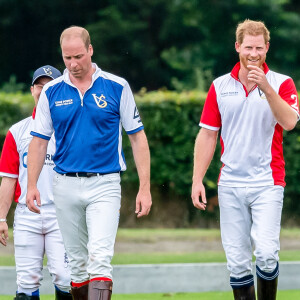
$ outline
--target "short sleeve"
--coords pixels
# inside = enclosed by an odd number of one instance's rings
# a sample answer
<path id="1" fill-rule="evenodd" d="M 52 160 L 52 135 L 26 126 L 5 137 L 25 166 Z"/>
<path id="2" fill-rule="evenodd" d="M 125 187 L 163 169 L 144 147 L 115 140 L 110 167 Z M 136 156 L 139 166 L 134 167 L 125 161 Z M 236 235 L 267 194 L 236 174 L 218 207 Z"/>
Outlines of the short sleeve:
<path id="1" fill-rule="evenodd" d="M 209 129 L 214 130 L 216 131 L 220 129 L 221 125 L 221 116 L 219 110 L 215 88 L 213 83 L 208 92 L 208 94 L 205 102 L 200 121 L 200 126 Z"/>
<path id="2" fill-rule="evenodd" d="M 31 135 L 39 137 L 48 140 L 50 140 L 52 134 L 54 130 L 53 127 L 51 115 L 50 111 L 49 102 L 46 94 L 46 90 L 47 84 L 43 89 L 40 96 L 36 111 L 35 119 L 33 123 L 33 130 L 31 131 Z"/>
<path id="3" fill-rule="evenodd" d="M 298 94 L 294 83 L 292 79 L 290 78 L 289 78 L 282 83 L 279 89 L 279 96 L 289 104 L 296 112 L 298 116 L 298 120 L 299 118 L 299 105 Z"/>
<path id="4" fill-rule="evenodd" d="M 123 88 L 120 104 L 120 114 L 122 125 L 125 130 L 128 134 L 132 134 L 137 132 L 143 129 L 144 128 L 137 108 L 133 95 L 128 83 L 126 82 L 125 86 Z"/>
<path id="5" fill-rule="evenodd" d="M 19 154 L 17 150 L 17 146 L 14 138 L 11 132 L 9 131 L 8 130 L 4 143 L 0 160 L 0 176 L 2 177 L 4 176 L 14 178 L 18 178 L 19 172 Z"/>

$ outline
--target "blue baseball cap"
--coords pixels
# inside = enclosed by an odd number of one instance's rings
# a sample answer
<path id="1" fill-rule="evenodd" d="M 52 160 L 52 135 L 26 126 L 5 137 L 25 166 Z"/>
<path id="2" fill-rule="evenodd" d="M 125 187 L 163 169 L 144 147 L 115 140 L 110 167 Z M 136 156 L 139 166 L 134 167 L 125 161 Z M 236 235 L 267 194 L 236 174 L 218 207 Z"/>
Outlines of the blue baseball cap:
<path id="1" fill-rule="evenodd" d="M 60 71 L 53 67 L 49 65 L 46 65 L 39 68 L 34 72 L 32 81 L 32 85 L 34 85 L 35 82 L 38 78 L 43 77 L 48 77 L 54 79 L 55 79 L 61 76 L 62 75 Z"/>

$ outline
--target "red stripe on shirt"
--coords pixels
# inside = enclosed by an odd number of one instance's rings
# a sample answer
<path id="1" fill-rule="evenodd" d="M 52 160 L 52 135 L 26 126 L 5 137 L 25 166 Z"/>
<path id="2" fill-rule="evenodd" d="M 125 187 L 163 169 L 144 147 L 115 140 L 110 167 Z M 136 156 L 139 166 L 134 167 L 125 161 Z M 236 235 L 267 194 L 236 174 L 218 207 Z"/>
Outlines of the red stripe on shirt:
<path id="1" fill-rule="evenodd" d="M 214 84 L 212 84 L 208 92 L 207 96 L 202 113 L 200 123 L 206 124 L 206 125 L 219 128 L 221 127 L 221 117 L 218 106 L 216 93 L 215 89 Z"/>
<path id="2" fill-rule="evenodd" d="M 8 131 L 3 145 L 2 152 L 0 160 L 0 172 L 5 173 L 6 173 L 18 176 L 19 174 L 19 152 L 18 154 L 16 143 L 14 138 L 10 131 Z M 21 190 L 18 180 L 17 183 L 15 193 L 15 202 L 18 202 L 18 200 L 21 194 Z"/>
<path id="3" fill-rule="evenodd" d="M 283 131 L 282 127 L 278 124 L 276 124 L 273 137 L 271 149 L 272 160 L 270 164 L 270 166 L 272 170 L 272 174 L 274 182 L 274 185 L 280 185 L 284 187 L 286 185 L 285 180 L 285 163 L 283 155 L 283 148 L 282 144 L 283 140 Z"/>
<path id="4" fill-rule="evenodd" d="M 2 151 L 0 162 L 0 172 L 8 173 L 14 175 L 19 175 L 19 152 L 18 154 L 16 143 L 14 138 L 10 131 L 8 131 L 8 132 L 5 139 Z"/>

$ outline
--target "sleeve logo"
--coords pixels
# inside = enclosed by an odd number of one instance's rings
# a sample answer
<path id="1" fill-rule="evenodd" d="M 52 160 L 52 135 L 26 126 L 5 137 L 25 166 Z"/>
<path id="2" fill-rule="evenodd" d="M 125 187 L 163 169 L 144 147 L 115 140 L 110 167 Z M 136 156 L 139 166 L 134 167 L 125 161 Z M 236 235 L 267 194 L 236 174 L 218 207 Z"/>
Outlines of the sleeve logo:
<path id="1" fill-rule="evenodd" d="M 96 103 L 99 108 L 105 108 L 107 105 L 107 101 L 103 100 L 105 99 L 105 97 L 102 93 L 100 97 L 97 97 L 96 94 L 92 94 L 92 96 L 93 96 Z"/>
<path id="2" fill-rule="evenodd" d="M 292 103 L 291 106 L 291 107 L 297 111 L 298 112 L 299 112 L 298 103 L 298 99 L 297 95 L 293 94 L 292 93 L 291 97 L 294 101 L 293 105 Z"/>
<path id="3" fill-rule="evenodd" d="M 137 107 L 135 107 L 134 112 L 133 120 L 134 119 L 139 119 L 137 120 L 139 124 L 141 121 L 139 113 Z"/>

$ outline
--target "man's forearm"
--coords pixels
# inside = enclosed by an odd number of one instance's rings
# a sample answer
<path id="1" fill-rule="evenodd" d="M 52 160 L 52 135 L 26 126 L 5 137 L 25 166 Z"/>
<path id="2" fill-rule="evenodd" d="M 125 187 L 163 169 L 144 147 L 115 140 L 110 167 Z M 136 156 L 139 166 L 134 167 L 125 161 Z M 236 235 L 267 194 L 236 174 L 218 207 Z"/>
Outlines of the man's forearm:
<path id="1" fill-rule="evenodd" d="M 146 136 L 143 130 L 133 135 L 129 136 L 131 142 L 133 154 L 138 174 L 140 183 L 140 189 L 150 189 L 150 153 L 148 144 Z"/>
<path id="2" fill-rule="evenodd" d="M 14 198 L 15 191 L 17 180 L 17 178 L 3 177 L 2 180 L 0 188 L 0 219 L 6 219 L 6 217 L 11 206 L 12 202 Z"/>
<path id="3" fill-rule="evenodd" d="M 208 168 L 213 157 L 217 141 L 218 132 L 202 128 L 199 133 L 196 139 L 194 151 L 194 161 L 193 178 L 193 182 L 197 182 L 202 181 Z"/>
<path id="4" fill-rule="evenodd" d="M 265 91 L 265 93 L 266 97 L 271 109 L 274 116 L 278 123 L 286 130 L 292 130 L 295 126 L 297 122 L 297 115 L 295 111 L 291 108 L 289 104 L 285 101 L 275 92 L 271 86 Z"/>
<path id="5" fill-rule="evenodd" d="M 48 141 L 34 136 L 29 146 L 28 155 L 28 160 L 27 164 L 28 168 L 28 188 L 31 188 L 36 186 L 40 173 L 43 167 L 47 150 Z"/>

